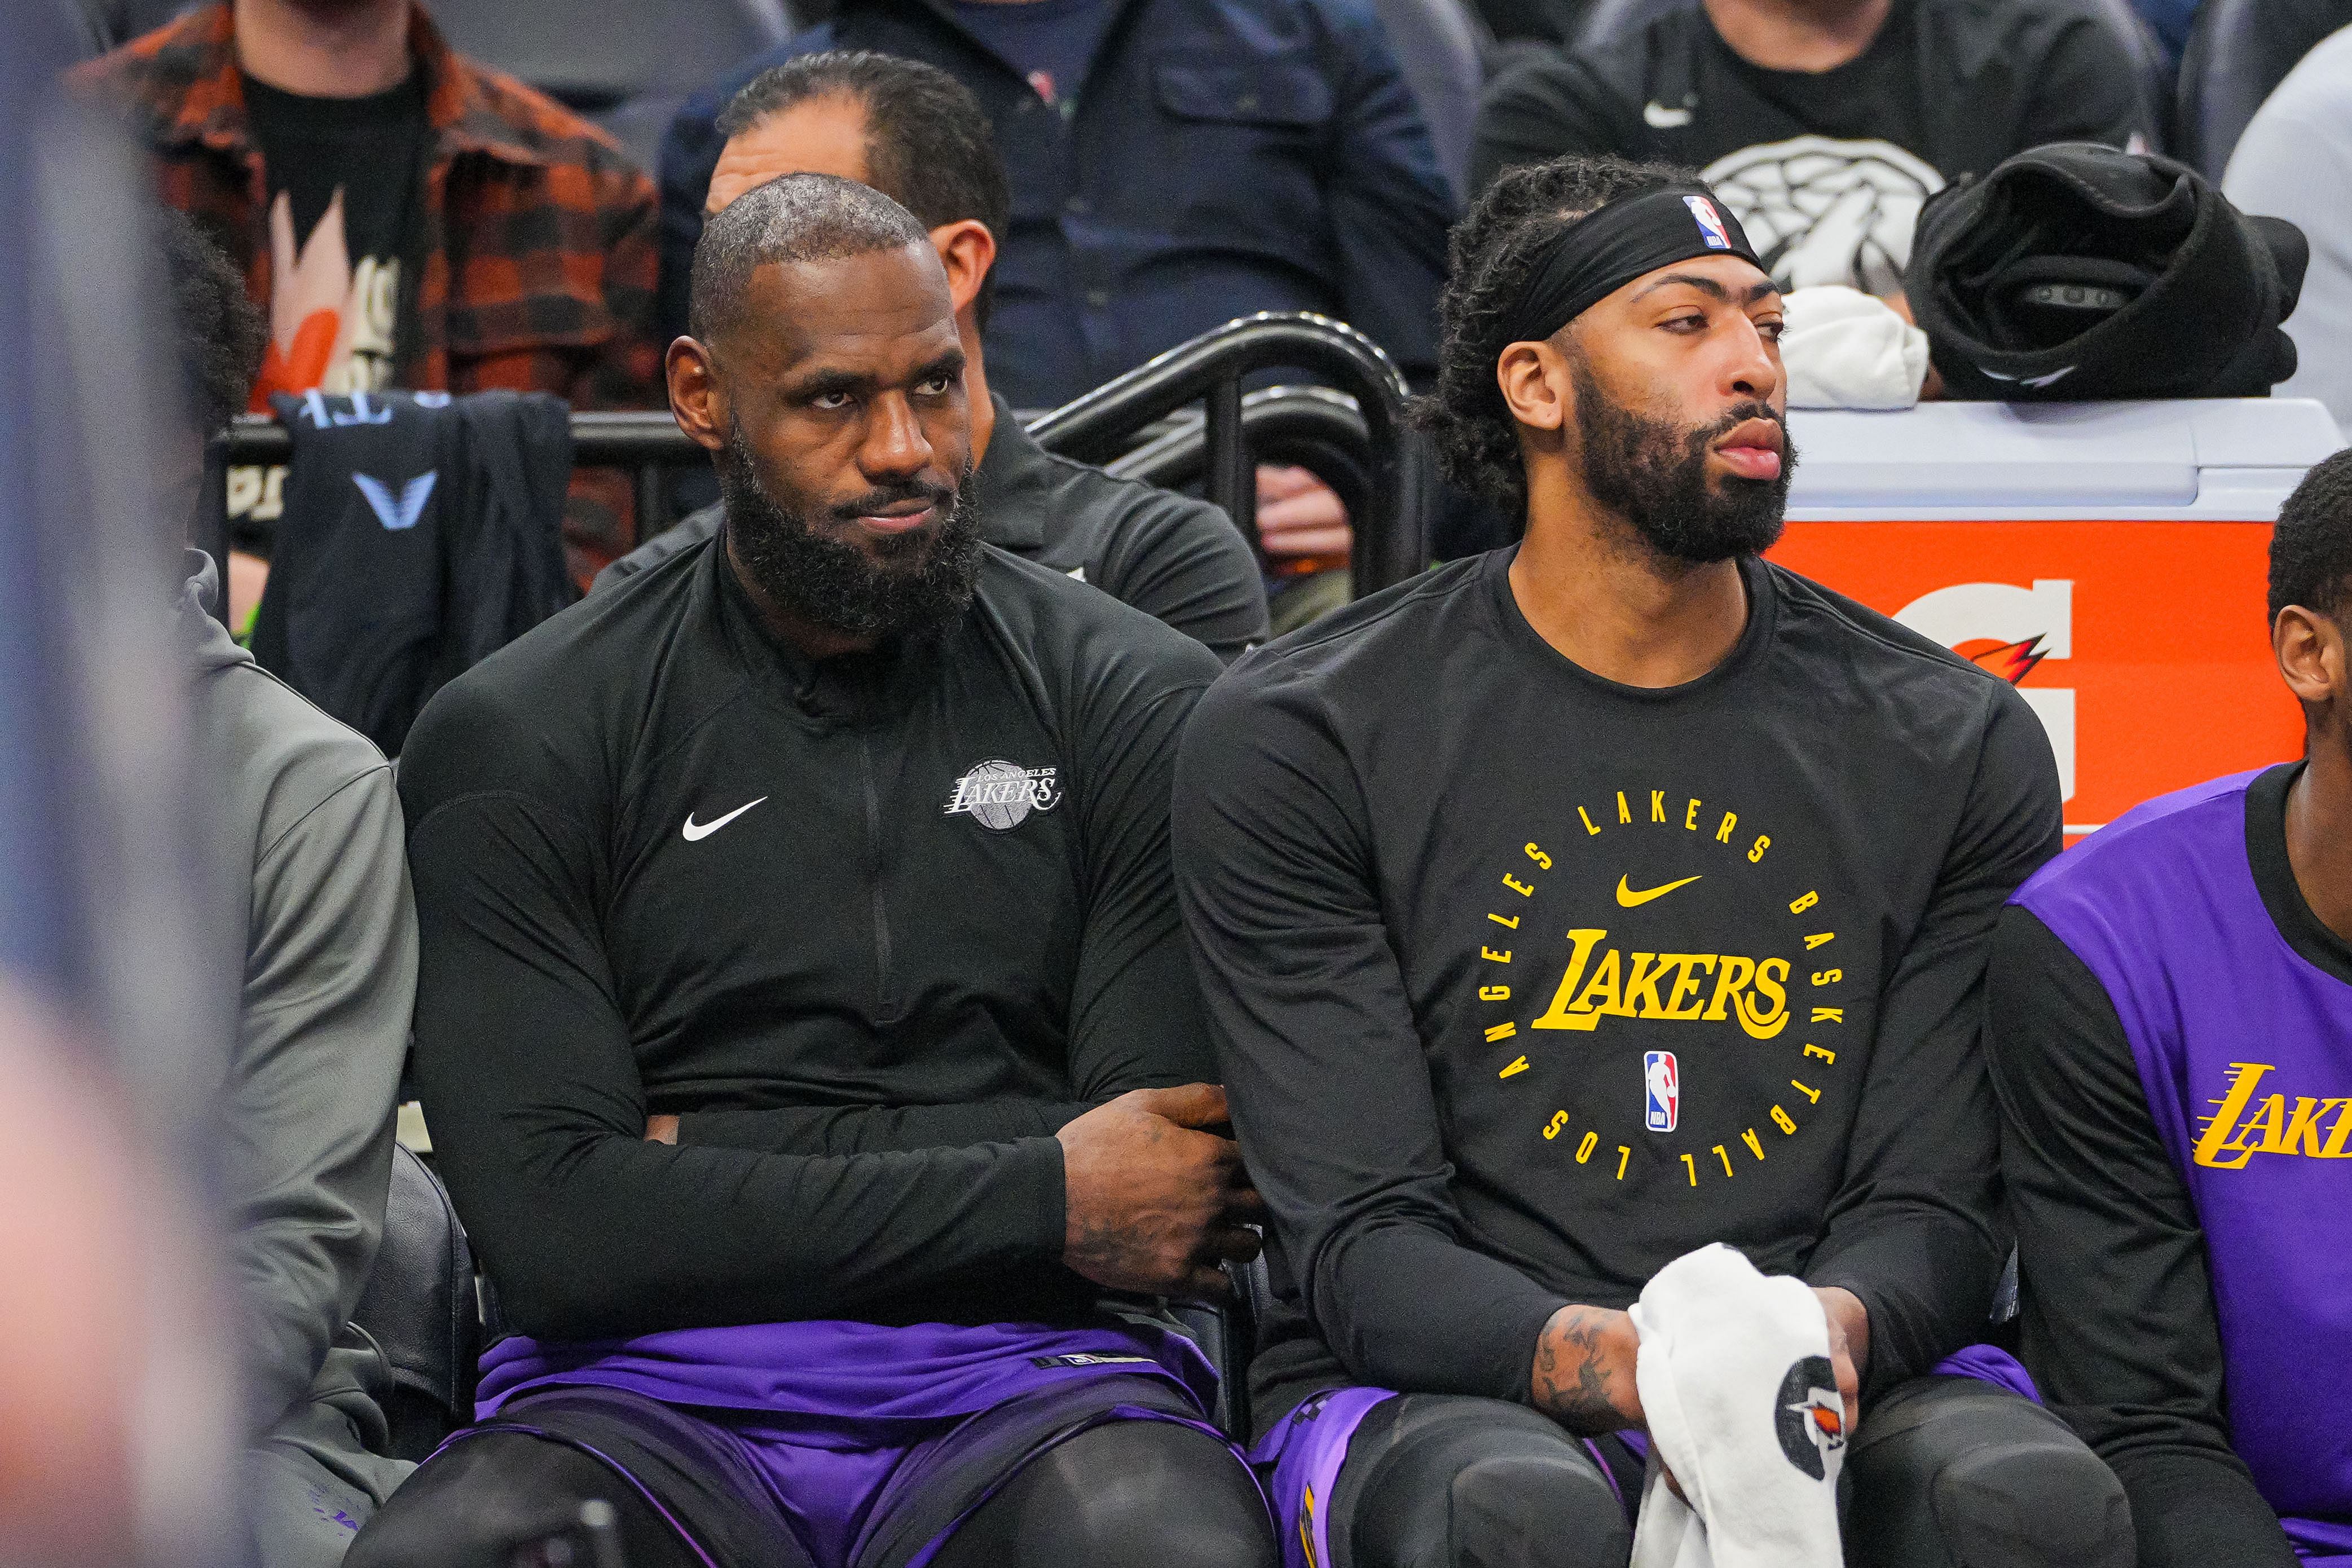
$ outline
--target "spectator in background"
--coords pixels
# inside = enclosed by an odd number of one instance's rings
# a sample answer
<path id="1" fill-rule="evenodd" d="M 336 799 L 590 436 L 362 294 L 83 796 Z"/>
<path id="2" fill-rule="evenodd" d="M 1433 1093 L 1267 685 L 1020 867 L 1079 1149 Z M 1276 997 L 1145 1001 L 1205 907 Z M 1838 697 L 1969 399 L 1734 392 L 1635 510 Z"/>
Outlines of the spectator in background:
<path id="1" fill-rule="evenodd" d="M 241 269 L 252 298 L 269 311 L 270 339 L 249 406 L 265 412 L 272 392 L 509 389 L 549 391 L 583 408 L 654 404 L 660 353 L 649 332 L 656 271 L 654 188 L 606 135 L 521 83 L 454 54 L 415 0 L 224 0 L 177 20 L 73 72 L 78 87 L 125 105 L 151 156 L 164 203 L 192 215 Z M 593 557 L 625 547 L 625 489 L 582 485 L 566 531 Z"/>
<path id="2" fill-rule="evenodd" d="M 230 854 L 249 887 L 236 901 L 245 921 L 240 1007 L 222 1089 L 223 1167 L 237 1232 L 231 1242 L 248 1426 L 246 1508 L 258 1568 L 332 1568 L 358 1529 L 414 1467 L 384 1455 L 388 1436 L 379 1395 L 389 1388 L 389 1368 L 372 1342 L 342 1337 L 382 1237 L 393 1150 L 395 1091 L 406 1047 L 416 978 L 417 934 L 393 771 L 377 749 L 257 667 L 212 614 L 218 584 L 213 562 L 190 550 L 191 574 L 176 613 L 201 769 Z M 233 266 L 183 215 L 162 215 L 182 362 L 204 432 L 216 433 L 243 405 L 267 332 Z"/>
<path id="3" fill-rule="evenodd" d="M 1485 189 L 1502 170 L 1569 153 L 1607 153 L 1695 167 L 1738 218 L 1781 289 L 1843 283 L 1878 296 L 1897 295 L 1919 209 L 1929 195 L 1961 175 L 1980 175 L 2014 153 L 2058 140 L 2142 146 L 2154 129 L 2134 64 L 2119 38 L 2095 15 L 2068 0 L 1694 0 L 1636 27 L 1528 61 L 1495 81 L 1482 105 L 1471 166 L 1474 189 Z"/>
<path id="4" fill-rule="evenodd" d="M 2346 1202 L 2352 1128 L 2352 687 L 2345 657 L 2352 624 L 2352 451 L 2315 465 L 2281 510 L 2270 549 L 2269 605 L 2274 658 L 2307 723 L 2305 758 L 2192 787 L 2144 804 L 2046 867 L 2015 895 L 1998 925 L 1989 984 L 1989 1057 L 2003 1117 L 2001 1163 L 2021 1249 L 2021 1353 L 2052 1405 L 2112 1467 L 2128 1498 L 2143 1568 L 2278 1568 L 2352 1563 L 2352 1451 L 2344 1430 L 2352 1390 L 2352 1205 Z"/>
<path id="5" fill-rule="evenodd" d="M 1230 662 L 1268 635 L 1265 592 L 1253 552 L 1220 508 L 1050 455 L 1032 440 L 987 382 L 982 339 L 990 313 L 998 235 L 1007 230 L 1007 184 L 986 117 L 971 91 L 938 67 L 867 51 L 805 55 L 761 73 L 732 99 L 718 121 L 726 140 L 705 203 L 713 215 L 755 186 L 787 174 L 826 173 L 872 186 L 906 206 L 925 225 L 947 270 L 963 352 L 982 536 L 990 542 L 1076 577 L 1195 637 Z M 715 502 L 607 569 L 598 583 L 626 576 L 718 531 L 724 507 Z"/>
<path id="6" fill-rule="evenodd" d="M 2296 310 L 2283 326 L 2297 347 L 2297 373 L 2273 388 L 2273 395 L 2315 397 L 2326 403 L 2340 426 L 2352 425 L 2352 27 L 2325 39 L 2300 61 L 2263 104 L 2236 144 L 2222 182 L 2223 193 L 2243 212 L 2288 219 L 2301 227 L 2310 243 L 2310 257 Z"/>
<path id="7" fill-rule="evenodd" d="M 993 385 L 1017 409 L 1057 406 L 1196 334 L 1252 311 L 1308 310 L 1347 320 L 1380 342 L 1415 382 L 1434 370 L 1434 305 L 1454 201 L 1426 128 L 1373 12 L 1360 0 L 845 0 L 835 19 L 746 64 L 688 104 L 673 124 L 662 153 L 662 322 L 682 332 L 687 277 L 722 136 L 717 112 L 753 76 L 799 53 L 865 48 L 937 64 L 972 89 L 989 115 L 1009 174 L 1012 201 L 986 335 Z M 1271 557 L 1345 557 L 1345 515 L 1333 493 L 1293 470 L 1261 470 L 1259 526 Z"/>

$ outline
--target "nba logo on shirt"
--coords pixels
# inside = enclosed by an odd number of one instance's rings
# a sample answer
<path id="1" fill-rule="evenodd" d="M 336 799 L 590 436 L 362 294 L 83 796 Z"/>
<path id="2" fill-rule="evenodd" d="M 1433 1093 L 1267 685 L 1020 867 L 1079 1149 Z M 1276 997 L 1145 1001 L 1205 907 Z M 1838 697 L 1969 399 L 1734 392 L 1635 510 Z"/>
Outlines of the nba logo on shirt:
<path id="1" fill-rule="evenodd" d="M 1731 247 L 1726 226 L 1712 203 L 1706 198 L 1696 195 L 1685 195 L 1683 199 L 1696 220 L 1705 243 L 1711 249 L 1727 249 Z"/>
<path id="2" fill-rule="evenodd" d="M 1644 1122 L 1647 1130 L 1654 1132 L 1672 1132 L 1678 1122 L 1679 1095 L 1677 1065 L 1673 1052 L 1653 1050 L 1644 1053 L 1645 1112 Z"/>

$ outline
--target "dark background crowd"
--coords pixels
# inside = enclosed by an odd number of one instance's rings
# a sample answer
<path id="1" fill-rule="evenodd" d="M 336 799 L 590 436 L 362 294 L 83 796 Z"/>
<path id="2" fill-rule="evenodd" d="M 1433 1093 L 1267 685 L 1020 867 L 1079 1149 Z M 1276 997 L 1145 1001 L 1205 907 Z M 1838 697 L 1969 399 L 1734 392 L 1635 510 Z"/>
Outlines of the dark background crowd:
<path id="1" fill-rule="evenodd" d="M 1255 310 L 1310 310 L 1349 322 L 1381 344 L 1418 390 L 1434 372 L 1434 310 L 1449 222 L 1504 168 L 1567 153 L 1609 153 L 1698 168 L 1735 210 L 1784 288 L 1838 283 L 1898 301 L 1921 205 L 2029 146 L 2074 140 L 2177 154 L 2259 212 L 2299 222 L 2315 251 L 2294 334 L 2303 367 L 2284 390 L 2352 411 L 2332 347 L 2352 325 L 2352 247 L 2335 194 L 2352 179 L 2352 47 L 2315 48 L 2352 14 L 2339 0 L 845 0 L 826 10 L 765 0 L 506 5 L 477 0 L 247 0 L 198 6 L 164 0 L 42 0 L 69 11 L 92 56 L 79 84 L 133 110 L 163 195 L 228 252 L 272 321 L 254 411 L 277 393 L 509 388 L 556 393 L 579 409 L 660 407 L 660 350 L 685 327 L 686 272 L 732 135 L 754 167 L 817 167 L 800 127 L 721 126 L 728 100 L 764 69 L 813 50 L 866 49 L 935 64 L 969 89 L 985 114 L 1005 177 L 992 207 L 956 213 L 992 229 L 982 331 L 994 392 L 1023 412 L 1054 407 L 1223 321 Z M 1338 497 L 1301 468 L 1260 469 L 1256 519 L 1281 630 L 1315 597 L 1282 593 L 1345 561 L 1348 519 Z M 573 481 L 565 531 L 580 581 L 640 541 L 625 484 L 591 472 Z M 1456 497 L 1437 520 L 1441 556 L 1496 543 L 1496 521 Z M 233 478 L 233 519 L 274 519 L 283 475 Z"/>

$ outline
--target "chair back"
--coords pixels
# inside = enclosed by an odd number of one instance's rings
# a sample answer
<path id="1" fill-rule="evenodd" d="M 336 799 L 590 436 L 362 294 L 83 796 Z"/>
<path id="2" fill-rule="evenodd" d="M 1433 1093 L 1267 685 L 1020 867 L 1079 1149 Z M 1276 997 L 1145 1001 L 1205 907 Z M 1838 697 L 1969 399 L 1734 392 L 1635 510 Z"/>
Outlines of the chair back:
<path id="1" fill-rule="evenodd" d="M 2183 56 L 2178 90 L 2176 150 L 2180 156 L 2219 184 L 2237 142 L 2260 106 L 2305 54 L 2332 33 L 2352 24 L 2352 0 L 2203 0 Z"/>
<path id="2" fill-rule="evenodd" d="M 385 1413 L 391 1430 L 394 1457 L 420 1460 L 452 1431 L 471 1420 L 480 1335 L 470 1247 L 446 1190 L 417 1154 L 395 1145 L 383 1240 L 352 1321 L 373 1339 L 390 1365 L 393 1389 Z"/>
<path id="3" fill-rule="evenodd" d="M 1371 0 L 1435 144 L 1440 166 L 1451 183 L 1457 200 L 1465 199 L 1475 120 L 1484 79 L 1479 24 L 1460 0 Z"/>

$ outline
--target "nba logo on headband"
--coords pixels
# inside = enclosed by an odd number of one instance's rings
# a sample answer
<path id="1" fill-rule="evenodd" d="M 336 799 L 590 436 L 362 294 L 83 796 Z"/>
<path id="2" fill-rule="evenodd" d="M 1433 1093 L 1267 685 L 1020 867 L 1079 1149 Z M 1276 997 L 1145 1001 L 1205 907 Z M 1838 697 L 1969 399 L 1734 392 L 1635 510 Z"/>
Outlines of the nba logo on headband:
<path id="1" fill-rule="evenodd" d="M 1714 206 L 1706 198 L 1696 195 L 1685 195 L 1683 199 L 1699 227 L 1703 238 L 1708 248 L 1722 250 L 1731 248 L 1730 241 L 1723 221 Z"/>

